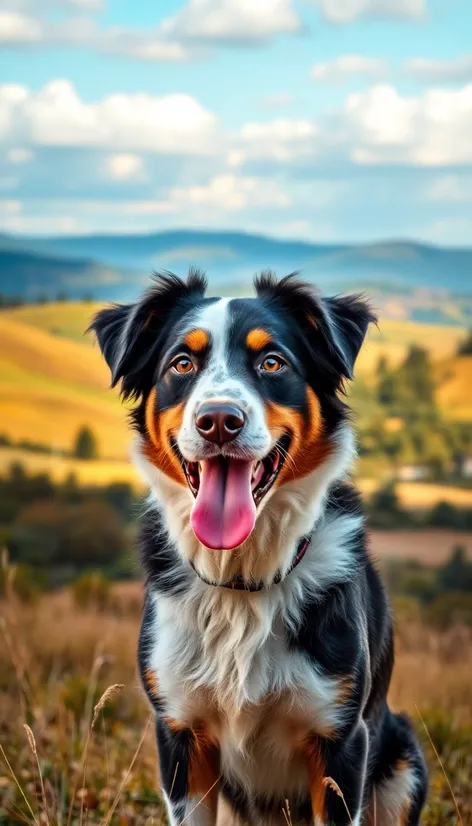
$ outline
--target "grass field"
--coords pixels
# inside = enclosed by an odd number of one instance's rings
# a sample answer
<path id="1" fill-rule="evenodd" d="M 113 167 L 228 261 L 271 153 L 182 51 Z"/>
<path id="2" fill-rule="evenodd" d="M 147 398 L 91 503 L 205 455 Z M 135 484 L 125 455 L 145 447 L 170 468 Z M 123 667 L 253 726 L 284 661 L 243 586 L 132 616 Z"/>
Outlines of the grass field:
<path id="1" fill-rule="evenodd" d="M 48 444 L 57 449 L 70 449 L 78 429 L 86 423 L 92 427 L 98 438 L 100 455 L 109 459 L 126 459 L 130 435 L 126 433 L 125 413 L 120 405 L 117 393 L 108 391 L 109 377 L 108 371 L 91 336 L 84 336 L 84 332 L 99 305 L 84 303 L 58 303 L 43 305 L 35 305 L 0 311 L 0 431 L 15 441 L 28 440 Z M 393 364 L 401 361 L 410 343 L 418 343 L 430 349 L 442 379 L 437 398 L 446 416 L 472 420 L 472 401 L 469 389 L 472 379 L 472 357 L 452 357 L 465 331 L 459 327 L 443 327 L 385 320 L 378 330 L 373 328 L 359 359 L 358 373 L 368 378 L 381 354 L 386 354 Z"/>
<path id="2" fill-rule="evenodd" d="M 139 585 L 130 584 L 117 587 L 111 608 L 99 614 L 91 608 L 78 609 L 69 591 L 46 595 L 33 605 L 18 605 L 13 597 L 0 604 L 2 617 L 0 699 L 1 736 L 0 769 L 0 821 L 14 826 L 25 822 L 34 826 L 84 826 L 88 823 L 117 826 L 163 826 L 165 821 L 157 791 L 155 750 L 153 728 L 136 673 L 135 656 L 141 598 Z M 390 696 L 392 708 L 410 713 L 425 748 L 431 772 L 430 792 L 422 826 L 453 826 L 460 823 L 448 783 L 452 787 L 464 826 L 472 816 L 472 694 L 469 687 L 472 670 L 472 632 L 459 627 L 440 633 L 429 629 L 417 614 L 397 616 L 397 656 Z M 122 684 L 103 706 L 91 730 L 92 709 L 108 686 Z M 447 774 L 446 780 L 419 718 L 421 714 Z M 228 820 L 220 820 L 220 826 L 229 826 Z M 29 739 L 25 724 L 32 730 Z"/>

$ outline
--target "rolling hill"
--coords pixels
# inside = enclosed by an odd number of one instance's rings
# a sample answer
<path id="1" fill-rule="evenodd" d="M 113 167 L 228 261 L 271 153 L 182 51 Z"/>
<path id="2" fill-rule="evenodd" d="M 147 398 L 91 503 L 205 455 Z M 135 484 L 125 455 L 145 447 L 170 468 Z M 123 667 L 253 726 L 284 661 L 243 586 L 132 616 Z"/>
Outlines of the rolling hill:
<path id="1" fill-rule="evenodd" d="M 397 241 L 359 245 L 335 244 L 317 244 L 252 235 L 240 232 L 212 232 L 183 230 L 131 235 L 100 235 L 46 238 L 26 238 L 0 235 L 0 290 L 7 295 L 19 295 L 31 299 L 42 293 L 51 298 L 61 291 L 76 299 L 88 292 L 101 300 L 128 300 L 136 296 L 152 269 L 168 269 L 183 273 L 193 264 L 208 271 L 212 291 L 220 293 L 241 292 L 247 288 L 255 271 L 269 267 L 281 273 L 300 270 L 305 278 L 317 283 L 324 292 L 365 289 L 372 295 L 385 316 L 413 319 L 431 323 L 468 324 L 472 322 L 472 249 L 441 248 L 413 242 Z"/>
<path id="2" fill-rule="evenodd" d="M 72 293 L 77 297 L 97 290 L 100 294 L 102 289 L 107 294 L 110 283 L 116 283 L 120 278 L 119 274 L 104 264 L 98 264 L 87 258 L 82 259 L 56 253 L 45 253 L 20 249 L 4 249 L 0 244 L 0 292 L 7 296 L 19 297 L 25 300 L 34 300 L 41 296 L 50 297 L 62 292 Z"/>
<path id="3" fill-rule="evenodd" d="M 5 311 L 1 313 L 0 332 L 0 431 L 14 441 L 27 440 L 49 445 L 57 449 L 71 449 L 76 432 L 81 425 L 88 424 L 97 432 L 102 457 L 125 458 L 127 450 L 128 438 L 124 424 L 124 415 L 115 394 L 106 392 L 109 380 L 106 366 L 90 343 L 71 340 L 12 318 Z M 83 317 L 84 322 L 88 315 L 85 310 Z"/>

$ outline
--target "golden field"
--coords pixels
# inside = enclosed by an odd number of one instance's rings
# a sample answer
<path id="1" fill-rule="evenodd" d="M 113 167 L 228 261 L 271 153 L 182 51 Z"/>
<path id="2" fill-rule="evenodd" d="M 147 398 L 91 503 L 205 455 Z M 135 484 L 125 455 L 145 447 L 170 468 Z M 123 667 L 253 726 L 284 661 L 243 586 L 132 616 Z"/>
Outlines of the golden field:
<path id="1" fill-rule="evenodd" d="M 57 449 L 67 450 L 71 448 L 77 430 L 84 424 L 90 424 L 97 436 L 102 458 L 125 460 L 128 454 L 129 435 L 126 431 L 126 418 L 116 392 L 106 392 L 109 385 L 109 373 L 91 336 L 83 334 L 99 305 L 90 303 L 53 303 L 45 305 L 33 305 L 0 311 L 0 430 L 16 442 L 24 439 L 50 445 Z M 380 355 L 387 355 L 392 364 L 399 364 L 411 343 L 429 348 L 442 381 L 438 391 L 438 403 L 447 418 L 472 419 L 472 401 L 469 389 L 472 382 L 472 356 L 457 357 L 453 355 L 466 332 L 460 327 L 450 327 L 384 320 L 379 329 L 373 328 L 359 358 L 358 374 L 368 380 Z"/>
<path id="2" fill-rule="evenodd" d="M 108 484 L 113 481 L 127 482 L 137 489 L 143 486 L 133 465 L 126 459 L 81 460 L 76 458 L 33 452 L 19 448 L 3 447 L 0 450 L 0 476 L 5 475 L 12 464 L 19 462 L 26 468 L 30 474 L 47 473 L 55 483 L 63 482 L 72 473 L 76 477 L 78 484 L 100 486 Z"/>
<path id="3" fill-rule="evenodd" d="M 87 823 L 122 826 L 163 826 L 165 820 L 158 795 L 153 725 L 136 675 L 135 656 L 141 598 L 139 586 L 132 583 L 115 587 L 109 607 L 100 612 L 92 608 L 78 608 L 70 591 L 55 592 L 30 605 L 19 605 L 12 595 L 0 604 L 1 620 L 0 737 L 0 819 L 11 826 L 23 823 L 45 826 L 81 826 Z M 424 745 L 431 771 L 431 787 L 422 826 L 452 826 L 469 823 L 472 815 L 472 696 L 469 679 L 472 672 L 472 631 L 457 626 L 444 633 L 431 630 L 416 611 L 402 609 L 397 618 L 397 658 L 390 695 L 391 706 L 411 714 Z M 121 684 L 104 704 L 91 728 L 95 705 L 107 687 Z M 438 752 L 436 756 L 420 719 L 420 713 Z"/>

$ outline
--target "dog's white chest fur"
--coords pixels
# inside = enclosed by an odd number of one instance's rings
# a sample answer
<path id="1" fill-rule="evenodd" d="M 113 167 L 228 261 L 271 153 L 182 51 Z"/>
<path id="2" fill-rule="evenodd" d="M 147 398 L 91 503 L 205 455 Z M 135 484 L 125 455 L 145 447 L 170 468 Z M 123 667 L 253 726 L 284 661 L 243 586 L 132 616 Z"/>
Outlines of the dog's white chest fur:
<path id="1" fill-rule="evenodd" d="M 170 718 L 193 727 L 203 720 L 209 732 L 220 743 L 222 768 L 227 764 L 242 784 L 269 793 L 273 790 L 272 761 L 277 760 L 279 782 L 286 782 L 288 788 L 306 789 L 306 762 L 303 758 L 303 745 L 309 733 L 329 734 L 341 721 L 340 683 L 325 673 L 299 651 L 291 649 L 281 611 L 284 598 L 283 585 L 276 589 L 278 598 L 274 594 L 233 592 L 206 585 L 196 580 L 187 594 L 178 600 L 160 595 L 154 602 L 154 640 L 148 661 L 158 678 L 160 695 Z M 300 760 L 299 771 L 294 772 L 294 762 Z M 256 780 L 253 769 L 255 762 L 259 767 Z"/>

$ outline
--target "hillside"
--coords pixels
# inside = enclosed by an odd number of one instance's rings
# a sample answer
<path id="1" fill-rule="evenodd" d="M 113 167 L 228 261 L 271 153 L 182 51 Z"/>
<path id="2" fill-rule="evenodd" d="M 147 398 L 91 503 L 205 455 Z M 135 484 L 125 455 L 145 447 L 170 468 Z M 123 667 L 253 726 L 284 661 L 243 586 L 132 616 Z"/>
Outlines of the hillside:
<path id="1" fill-rule="evenodd" d="M 57 449 L 70 449 L 79 426 L 89 424 L 97 435 L 101 456 L 110 459 L 126 459 L 130 437 L 126 427 L 126 416 L 115 392 L 108 392 L 109 378 L 108 371 L 91 336 L 84 336 L 84 332 L 99 305 L 86 303 L 61 303 L 46 305 L 30 305 L 0 312 L 0 431 L 16 442 L 24 439 L 51 445 Z M 453 356 L 465 331 L 461 328 L 384 320 L 379 329 L 373 328 L 359 361 L 357 374 L 368 381 L 380 355 L 386 354 L 393 365 L 401 362 L 410 343 L 418 343 L 431 350 L 441 381 L 438 398 L 444 414 L 451 418 L 472 419 L 469 389 L 472 375 L 472 357 Z"/>
<path id="2" fill-rule="evenodd" d="M 34 300 L 40 296 L 51 297 L 61 293 L 72 293 L 77 297 L 90 292 L 92 288 L 97 295 L 106 294 L 110 283 L 116 283 L 120 276 L 105 264 L 98 264 L 87 258 L 76 258 L 54 252 L 46 253 L 20 249 L 4 249 L 0 244 L 0 292 L 7 296 L 18 296 L 25 300 Z"/>
<path id="3" fill-rule="evenodd" d="M 106 392 L 109 381 L 108 372 L 97 351 L 90 343 L 69 340 L 8 317 L 8 313 L 2 312 L 0 330 L 0 431 L 15 441 L 24 439 L 50 445 L 58 449 L 70 449 L 78 428 L 86 423 L 92 426 L 98 437 L 101 455 L 108 457 L 126 457 L 128 439 L 124 425 L 124 415 L 115 394 Z"/>
<path id="4" fill-rule="evenodd" d="M 219 293 L 239 293 L 248 287 L 254 272 L 269 267 L 282 274 L 295 270 L 327 292 L 366 289 L 386 317 L 407 318 L 431 323 L 470 324 L 472 319 L 472 249 L 442 248 L 404 241 L 358 245 L 318 244 L 253 235 L 240 232 L 212 232 L 180 230 L 136 235 L 99 235 L 47 238 L 24 238 L 4 235 L 0 237 L 0 290 L 7 295 L 20 295 L 32 298 L 42 293 L 52 298 L 62 291 L 75 300 L 90 291 L 99 300 L 127 300 L 136 296 L 149 272 L 155 269 L 168 269 L 183 273 L 193 264 L 208 271 L 212 291 Z"/>

